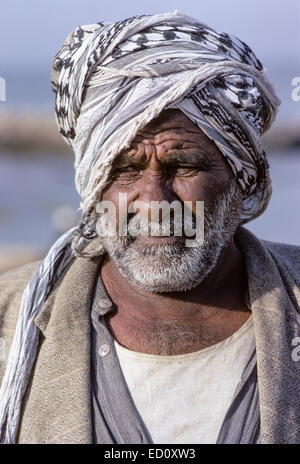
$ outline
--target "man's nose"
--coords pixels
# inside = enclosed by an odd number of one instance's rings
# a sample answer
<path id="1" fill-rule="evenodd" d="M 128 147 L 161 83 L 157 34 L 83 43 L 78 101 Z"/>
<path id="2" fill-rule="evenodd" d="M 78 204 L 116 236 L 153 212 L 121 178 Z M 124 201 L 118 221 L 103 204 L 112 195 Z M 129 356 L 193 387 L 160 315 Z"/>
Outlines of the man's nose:
<path id="1" fill-rule="evenodd" d="M 138 205 L 139 211 L 147 217 L 149 222 L 151 219 L 151 205 L 153 208 L 154 204 L 151 202 L 166 202 L 170 203 L 176 199 L 176 196 L 173 190 L 172 185 L 171 179 L 166 178 L 166 175 L 160 170 L 153 170 L 150 169 L 144 174 L 142 183 L 140 185 L 140 190 L 139 195 L 137 200 L 139 201 Z"/>

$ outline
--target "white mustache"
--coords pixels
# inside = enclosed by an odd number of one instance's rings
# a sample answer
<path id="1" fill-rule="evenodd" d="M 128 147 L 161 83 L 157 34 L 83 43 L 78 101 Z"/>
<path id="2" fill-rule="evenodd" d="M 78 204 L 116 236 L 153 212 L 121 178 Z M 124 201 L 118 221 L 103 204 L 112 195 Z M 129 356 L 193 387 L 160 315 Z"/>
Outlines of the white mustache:
<path id="1" fill-rule="evenodd" d="M 161 222 L 152 221 L 148 221 L 142 217 L 140 213 L 138 213 L 132 218 L 131 218 L 127 225 L 124 223 L 120 225 L 119 229 L 122 234 L 126 232 L 126 226 L 128 231 L 129 235 L 136 237 L 140 235 L 151 236 L 158 236 L 158 237 L 175 235 L 180 236 L 184 236 L 184 227 L 186 230 L 187 227 L 191 228 L 195 226 L 195 222 L 194 218 L 185 217 L 182 221 L 175 217 L 168 218 L 160 221 Z"/>

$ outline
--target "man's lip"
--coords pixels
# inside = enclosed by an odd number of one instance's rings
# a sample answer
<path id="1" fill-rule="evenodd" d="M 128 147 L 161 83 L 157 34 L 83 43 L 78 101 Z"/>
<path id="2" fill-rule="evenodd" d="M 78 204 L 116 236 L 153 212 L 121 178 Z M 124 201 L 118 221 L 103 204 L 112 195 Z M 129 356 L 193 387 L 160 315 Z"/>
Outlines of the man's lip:
<path id="1" fill-rule="evenodd" d="M 173 243 L 173 242 L 178 240 L 178 237 L 176 236 L 148 236 L 140 235 L 137 237 L 140 242 L 145 244 L 150 245 L 152 244 L 155 245 L 167 243 Z"/>

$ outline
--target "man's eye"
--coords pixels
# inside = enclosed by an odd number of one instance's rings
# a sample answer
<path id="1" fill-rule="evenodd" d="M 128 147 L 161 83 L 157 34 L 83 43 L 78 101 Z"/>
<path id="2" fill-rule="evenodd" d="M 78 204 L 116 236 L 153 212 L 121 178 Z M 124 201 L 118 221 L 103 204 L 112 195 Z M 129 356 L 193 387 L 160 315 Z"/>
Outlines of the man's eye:
<path id="1" fill-rule="evenodd" d="M 117 169 L 117 171 L 122 172 L 133 172 L 137 170 L 131 166 L 126 166 L 128 167 L 124 167 Z"/>
<path id="2" fill-rule="evenodd" d="M 190 166 L 180 165 L 176 166 L 177 165 L 170 167 L 170 171 L 169 172 L 173 174 L 178 176 L 183 175 L 194 175 L 198 173 L 199 171 L 204 170 L 200 167 L 196 166 Z"/>
<path id="3" fill-rule="evenodd" d="M 128 167 L 116 168 L 113 172 L 114 179 L 115 178 L 133 177 L 139 175 L 140 171 L 140 169 L 130 166 L 126 166 Z"/>

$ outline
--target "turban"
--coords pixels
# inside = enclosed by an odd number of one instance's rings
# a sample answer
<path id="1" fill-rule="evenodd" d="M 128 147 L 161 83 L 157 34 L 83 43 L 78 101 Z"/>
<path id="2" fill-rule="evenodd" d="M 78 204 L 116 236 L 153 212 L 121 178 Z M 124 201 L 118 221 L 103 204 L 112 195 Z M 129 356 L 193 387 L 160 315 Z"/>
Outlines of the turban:
<path id="1" fill-rule="evenodd" d="M 75 156 L 75 180 L 77 189 L 82 199 L 81 206 L 85 213 L 94 208 L 104 186 L 109 180 L 109 175 L 113 160 L 123 149 L 128 148 L 136 133 L 166 108 L 176 108 L 185 113 L 220 149 L 237 179 L 244 194 L 242 218 L 243 223 L 255 218 L 265 210 L 271 196 L 271 185 L 265 153 L 261 145 L 261 134 L 270 127 L 275 117 L 279 102 L 260 62 L 246 44 L 229 34 L 216 32 L 207 26 L 189 17 L 176 13 L 148 16 L 141 16 L 114 23 L 100 23 L 79 27 L 69 35 L 61 49 L 53 60 L 52 85 L 56 95 L 56 117 L 60 132 L 73 149 Z"/>
<path id="2" fill-rule="evenodd" d="M 115 156 L 130 145 L 137 132 L 165 109 L 177 108 L 189 117 L 217 145 L 237 179 L 244 194 L 242 222 L 246 222 L 262 213 L 267 206 L 271 193 L 271 185 L 265 153 L 261 145 L 260 137 L 274 120 L 279 102 L 261 64 L 247 45 L 238 39 L 225 33 L 218 33 L 204 24 L 184 15 L 168 14 L 138 16 L 114 23 L 99 23 L 78 27 L 68 37 L 53 61 L 52 85 L 56 95 L 56 117 L 60 132 L 73 149 L 75 155 L 76 187 L 82 199 L 81 206 L 83 213 L 89 216 L 109 179 L 110 170 Z M 71 229 L 56 241 L 39 267 L 32 276 L 23 294 L 19 317 L 0 391 L 0 437 L 2 443 L 15 443 L 23 398 L 26 390 L 38 348 L 38 330 L 34 322 L 53 286 L 74 257 L 71 245 L 79 230 L 80 226 Z"/>

